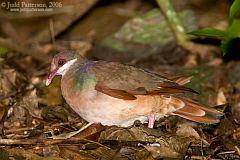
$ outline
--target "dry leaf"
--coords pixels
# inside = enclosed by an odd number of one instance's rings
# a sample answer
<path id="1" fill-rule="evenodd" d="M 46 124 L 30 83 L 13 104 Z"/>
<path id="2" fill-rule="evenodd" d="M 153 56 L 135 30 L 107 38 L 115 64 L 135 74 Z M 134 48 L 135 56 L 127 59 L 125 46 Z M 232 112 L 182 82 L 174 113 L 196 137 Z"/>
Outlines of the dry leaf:
<path id="1" fill-rule="evenodd" d="M 36 89 L 33 89 L 33 90 L 29 92 L 26 96 L 23 97 L 23 100 L 21 104 L 19 105 L 21 105 L 29 111 L 30 115 L 32 115 L 34 117 L 41 118 L 39 119 L 43 118 L 41 116 L 41 111 L 38 107 L 38 98 L 36 93 Z"/>
<path id="2" fill-rule="evenodd" d="M 156 139 L 156 143 L 149 144 L 147 145 L 143 145 L 152 155 L 155 158 L 175 158 L 182 159 L 185 155 L 187 150 L 190 143 L 190 141 L 188 138 L 179 136 L 175 135 L 177 136 L 171 136 L 163 138 L 160 138 Z"/>
<path id="3" fill-rule="evenodd" d="M 195 126 L 196 128 L 196 123 L 189 122 L 185 122 L 187 123 L 179 124 L 176 132 L 177 136 L 178 135 L 191 138 L 194 142 L 194 140 L 197 141 L 195 140 L 201 141 L 205 144 L 209 146 L 210 145 L 207 141 L 202 138 L 201 137 L 198 133 L 194 128 Z"/>
<path id="4" fill-rule="evenodd" d="M 104 143 L 108 143 L 125 144 L 135 146 L 136 144 L 142 146 L 143 146 L 151 153 L 153 157 L 160 157 L 179 158 L 185 155 L 187 149 L 190 143 L 190 142 L 189 138 L 182 137 L 182 136 L 166 134 L 154 129 L 147 128 L 142 126 L 139 127 L 125 128 L 123 128 L 111 127 L 101 133 L 101 135 L 99 139 L 99 141 Z"/>
<path id="5" fill-rule="evenodd" d="M 224 90 L 225 89 L 221 88 L 218 90 L 217 101 L 217 105 L 222 105 L 227 103 L 226 98 L 224 94 Z"/>
<path id="6" fill-rule="evenodd" d="M 240 124 L 240 115 L 239 117 L 240 113 L 240 102 L 232 106 L 231 110 L 233 117 L 234 121 L 238 124 Z"/>
<path id="7" fill-rule="evenodd" d="M 24 158 L 22 159 L 41 160 L 39 159 L 44 160 L 64 160 L 63 158 L 57 157 L 42 157 L 34 153 L 30 150 L 27 150 L 23 148 L 19 148 L 15 147 L 16 148 L 6 149 L 9 153 L 10 156 L 16 159 L 18 159 L 20 157 Z"/>
<path id="8" fill-rule="evenodd" d="M 16 85 L 16 71 L 13 69 L 6 69 L 2 71 L 1 87 L 2 87 L 3 92 L 4 96 L 6 96 L 12 91 L 16 89 L 14 89 Z"/>

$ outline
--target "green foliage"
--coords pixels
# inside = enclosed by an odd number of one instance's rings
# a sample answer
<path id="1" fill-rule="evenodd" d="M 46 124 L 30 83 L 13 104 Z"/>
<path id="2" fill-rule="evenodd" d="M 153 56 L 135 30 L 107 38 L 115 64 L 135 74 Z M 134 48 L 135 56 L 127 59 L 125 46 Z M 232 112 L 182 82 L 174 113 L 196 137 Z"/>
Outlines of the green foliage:
<path id="1" fill-rule="evenodd" d="M 216 127 L 217 124 L 212 124 L 202 123 L 204 124 L 200 124 L 201 128 L 206 130 L 207 129 L 214 129 L 212 128 Z"/>
<path id="2" fill-rule="evenodd" d="M 9 160 L 9 153 L 5 150 L 1 148 L 0 149 L 0 159 L 3 160 Z"/>
<path id="3" fill-rule="evenodd" d="M 240 38 L 240 19 L 234 19 L 232 23 L 229 27 L 226 35 L 222 41 L 221 42 L 221 49 L 224 55 L 225 54 L 232 48 L 232 47 L 234 43 L 237 38 Z"/>
<path id="4" fill-rule="evenodd" d="M 240 10 L 240 1 L 238 0 L 234 0 L 234 1 L 230 8 L 230 11 L 229 15 L 230 19 L 232 19 L 238 15 Z"/>
<path id="5" fill-rule="evenodd" d="M 6 55 L 8 51 L 8 49 L 6 48 L 0 47 L 0 57 L 2 57 Z"/>
<path id="6" fill-rule="evenodd" d="M 229 16 L 230 22 L 229 26 L 226 31 L 224 31 L 212 28 L 205 28 L 193 31 L 188 33 L 189 34 L 197 36 L 201 36 L 219 39 L 221 39 L 221 49 L 223 53 L 223 55 L 227 53 L 233 46 L 233 45 L 236 40 L 236 39 L 240 38 L 240 19 L 237 18 L 240 12 L 240 0 L 235 0 L 231 6 Z"/>
<path id="7" fill-rule="evenodd" d="M 220 39 L 225 37 L 226 33 L 225 31 L 220 30 L 213 28 L 205 28 L 197 30 L 187 33 L 189 34 L 197 36 L 205 36 L 215 38 L 220 38 Z"/>

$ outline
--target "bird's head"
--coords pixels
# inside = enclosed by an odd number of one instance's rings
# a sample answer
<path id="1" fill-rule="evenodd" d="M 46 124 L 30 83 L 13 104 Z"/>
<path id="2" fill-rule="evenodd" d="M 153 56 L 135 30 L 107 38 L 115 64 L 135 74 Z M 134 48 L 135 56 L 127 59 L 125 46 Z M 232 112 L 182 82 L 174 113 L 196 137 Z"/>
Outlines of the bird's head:
<path id="1" fill-rule="evenodd" d="M 64 75 L 65 73 L 73 63 L 75 63 L 77 60 L 82 59 L 81 56 L 73 51 L 71 51 L 67 50 L 59 53 L 55 55 L 51 63 L 51 68 L 49 73 L 47 77 L 46 84 L 46 86 L 48 86 L 56 75 Z"/>

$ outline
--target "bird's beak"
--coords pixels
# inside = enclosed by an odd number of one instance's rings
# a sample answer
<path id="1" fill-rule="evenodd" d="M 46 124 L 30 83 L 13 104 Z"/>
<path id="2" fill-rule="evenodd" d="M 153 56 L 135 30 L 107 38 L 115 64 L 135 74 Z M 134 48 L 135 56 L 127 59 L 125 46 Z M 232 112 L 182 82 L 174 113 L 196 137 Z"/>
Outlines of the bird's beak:
<path id="1" fill-rule="evenodd" d="M 51 85 L 49 84 L 53 81 L 52 80 L 55 76 L 57 72 L 58 68 L 57 68 L 53 70 L 48 74 L 46 81 L 46 86 Z"/>

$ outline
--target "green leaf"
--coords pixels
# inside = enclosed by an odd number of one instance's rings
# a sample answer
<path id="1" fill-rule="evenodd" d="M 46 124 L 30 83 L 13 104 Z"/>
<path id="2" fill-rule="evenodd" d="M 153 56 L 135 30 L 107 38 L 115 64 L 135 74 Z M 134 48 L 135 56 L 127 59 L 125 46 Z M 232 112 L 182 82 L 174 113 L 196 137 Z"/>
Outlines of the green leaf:
<path id="1" fill-rule="evenodd" d="M 230 50 L 232 46 L 231 39 L 224 39 L 226 40 L 222 40 L 221 43 L 221 49 L 223 53 L 224 56 L 229 50 Z"/>
<path id="2" fill-rule="evenodd" d="M 210 37 L 212 38 L 223 39 L 225 37 L 226 33 L 225 31 L 220 30 L 213 28 L 205 28 L 197 30 L 190 32 L 187 33 L 192 35 L 199 36 Z"/>
<path id="3" fill-rule="evenodd" d="M 224 55 L 229 52 L 229 51 L 234 49 L 234 47 L 235 47 L 239 44 L 240 38 L 231 38 L 233 39 L 228 39 L 221 41 L 221 49 L 223 53 L 223 55 Z"/>
<path id="4" fill-rule="evenodd" d="M 232 23 L 228 29 L 227 33 L 227 37 L 230 38 L 240 37 L 240 19 L 234 19 Z"/>
<path id="5" fill-rule="evenodd" d="M 0 57 L 2 57 L 6 55 L 8 51 L 8 49 L 6 48 L 0 47 Z"/>
<path id="6" fill-rule="evenodd" d="M 230 10 L 229 16 L 231 19 L 235 17 L 239 14 L 240 10 L 240 0 L 234 0 L 233 4 L 231 5 Z"/>
<path id="7" fill-rule="evenodd" d="M 234 19 L 231 25 L 228 29 L 226 37 L 225 37 L 223 41 L 222 39 L 221 45 L 221 49 L 223 53 L 224 56 L 234 45 L 236 41 L 234 41 L 238 38 L 240 38 L 240 19 Z"/>

